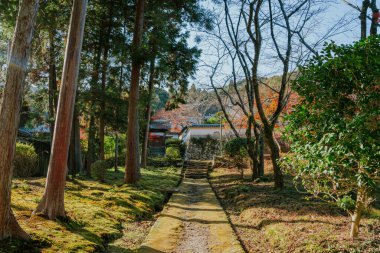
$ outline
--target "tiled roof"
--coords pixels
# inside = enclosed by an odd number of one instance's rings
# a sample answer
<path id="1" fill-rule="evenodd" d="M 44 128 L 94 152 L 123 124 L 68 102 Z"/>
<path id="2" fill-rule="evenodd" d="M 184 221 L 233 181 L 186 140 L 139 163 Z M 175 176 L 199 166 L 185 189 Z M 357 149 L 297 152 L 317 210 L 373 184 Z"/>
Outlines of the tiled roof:
<path id="1" fill-rule="evenodd" d="M 219 124 L 194 124 L 189 127 L 192 127 L 207 128 L 219 128 L 222 126 Z"/>

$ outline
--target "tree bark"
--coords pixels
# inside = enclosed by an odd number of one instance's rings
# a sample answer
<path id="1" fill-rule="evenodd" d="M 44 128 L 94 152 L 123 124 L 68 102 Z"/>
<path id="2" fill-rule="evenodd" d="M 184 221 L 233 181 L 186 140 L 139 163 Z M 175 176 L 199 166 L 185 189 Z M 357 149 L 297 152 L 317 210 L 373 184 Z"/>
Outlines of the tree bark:
<path id="1" fill-rule="evenodd" d="M 361 39 L 365 39 L 367 36 L 367 12 L 370 5 L 370 0 L 364 0 L 362 4 L 362 7 L 360 12 L 361 30 Z"/>
<path id="2" fill-rule="evenodd" d="M 88 136 L 87 158 L 86 161 L 86 172 L 89 177 L 91 174 L 91 166 L 94 161 L 95 163 L 95 131 L 96 133 L 95 126 L 95 117 L 92 113 L 90 116 L 90 120 Z"/>
<path id="3" fill-rule="evenodd" d="M 149 138 L 149 131 L 151 112 L 151 107 L 153 91 L 154 86 L 155 70 L 155 57 L 153 57 L 150 63 L 150 75 L 148 83 L 148 95 L 146 109 L 146 114 L 145 116 L 146 124 L 143 135 L 142 146 L 141 167 L 146 169 L 147 163 L 148 144 Z"/>
<path id="4" fill-rule="evenodd" d="M 56 31 L 54 29 L 50 29 L 49 32 L 49 45 L 50 43 L 49 52 L 49 93 L 48 91 L 49 99 L 49 115 L 50 131 L 51 141 L 52 143 L 52 139 L 54 132 L 54 120 L 57 106 L 58 102 L 58 98 L 56 94 L 57 88 L 57 76 L 56 67 L 55 36 Z"/>
<path id="5" fill-rule="evenodd" d="M 101 94 L 100 98 L 101 98 L 100 108 L 99 131 L 99 156 L 101 160 L 105 159 L 104 143 L 105 135 L 105 123 L 106 91 L 106 85 L 108 65 L 108 58 L 110 46 L 110 38 L 112 30 L 112 24 L 113 6 L 112 1 L 109 1 L 110 5 L 109 8 L 108 19 L 109 17 L 108 24 L 108 29 L 106 34 L 105 35 L 105 44 L 103 53 L 102 68 L 101 90 Z"/>
<path id="6" fill-rule="evenodd" d="M 91 166 L 93 162 L 95 162 L 96 157 L 95 140 L 96 131 L 95 120 L 95 107 L 97 95 L 97 87 L 99 79 L 99 72 L 101 56 L 102 47 L 101 47 L 103 39 L 102 32 L 99 35 L 98 47 L 96 49 L 94 58 L 93 69 L 91 80 L 91 102 L 90 117 L 90 121 L 88 135 L 87 157 L 86 158 L 86 167 L 87 175 L 90 176 Z"/>
<path id="7" fill-rule="evenodd" d="M 115 172 L 119 171 L 118 170 L 118 152 L 119 154 L 118 150 L 119 140 L 118 134 L 116 131 L 115 138 L 115 151 L 114 166 Z"/>
<path id="8" fill-rule="evenodd" d="M 262 132 L 259 137 L 258 144 L 259 167 L 258 170 L 259 177 L 263 177 L 265 172 L 264 171 L 265 162 L 264 159 L 264 137 Z"/>
<path id="9" fill-rule="evenodd" d="M 127 148 L 126 163 L 124 183 L 135 184 L 139 179 L 140 175 L 140 165 L 139 142 L 138 108 L 139 86 L 141 63 L 141 58 L 139 55 L 141 47 L 142 37 L 143 32 L 144 14 L 144 10 L 145 0 L 137 0 L 136 15 L 135 28 L 134 26 L 133 47 L 134 51 L 133 54 L 132 61 L 131 84 L 129 98 L 128 120 L 127 143 Z"/>
<path id="10" fill-rule="evenodd" d="M 76 117 L 74 119 L 74 128 L 75 140 L 74 144 L 75 148 L 75 163 L 76 171 L 82 173 L 80 174 L 84 174 L 82 159 L 82 153 L 80 139 L 80 124 L 79 119 L 77 114 Z"/>
<path id="11" fill-rule="evenodd" d="M 376 0 L 371 0 L 370 9 L 371 7 L 372 13 L 372 17 L 370 31 L 370 35 L 377 35 L 377 28 L 379 24 L 378 22 L 379 22 L 375 16 L 379 11 L 376 5 Z"/>
<path id="12" fill-rule="evenodd" d="M 351 225 L 350 238 L 353 240 L 357 238 L 359 233 L 359 228 L 363 210 L 364 210 L 365 205 L 366 193 L 364 190 L 360 189 L 359 190 L 357 196 L 357 198 L 354 212 L 351 217 Z"/>
<path id="13" fill-rule="evenodd" d="M 79 118 L 78 117 L 77 109 L 75 107 L 74 112 L 74 114 L 72 124 L 71 138 L 69 152 L 69 161 L 68 166 L 70 173 L 73 177 L 79 172 L 83 174 L 84 173 L 82 163 L 81 155 L 80 134 Z"/>
<path id="14" fill-rule="evenodd" d="M 62 83 L 60 91 L 52 148 L 47 177 L 44 195 L 40 203 L 34 213 L 41 213 L 51 219 L 55 219 L 58 217 L 65 217 L 64 200 L 64 192 L 68 155 L 74 108 L 81 53 L 87 4 L 87 0 L 74 0 L 71 17 L 69 33 L 65 56 L 64 67 L 62 77 Z"/>
<path id="15" fill-rule="evenodd" d="M 266 129 L 265 131 L 265 135 L 267 139 L 269 147 L 271 151 L 271 157 L 273 168 L 274 176 L 275 188 L 282 189 L 284 186 L 283 174 L 280 167 L 278 163 L 278 161 L 280 158 L 280 148 L 278 143 L 274 135 L 273 130 L 270 130 L 272 131 Z"/>
<path id="16" fill-rule="evenodd" d="M 5 87 L 3 98 L 0 110 L 0 179 L 0 240 L 14 236 L 26 239 L 30 236 L 20 227 L 11 209 L 11 181 L 13 170 L 12 164 L 15 152 L 16 139 L 20 116 L 20 111 L 25 83 L 25 80 L 33 35 L 35 21 L 39 3 L 39 0 L 21 0 L 19 7 L 19 11 L 11 48 L 10 55 L 8 60 Z"/>

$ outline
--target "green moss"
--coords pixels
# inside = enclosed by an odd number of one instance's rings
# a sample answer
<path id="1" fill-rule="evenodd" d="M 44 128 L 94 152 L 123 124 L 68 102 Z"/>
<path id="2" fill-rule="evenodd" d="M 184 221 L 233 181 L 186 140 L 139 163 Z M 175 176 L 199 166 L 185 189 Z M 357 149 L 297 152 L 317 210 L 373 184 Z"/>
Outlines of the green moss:
<path id="1" fill-rule="evenodd" d="M 67 182 L 65 194 L 65 207 L 68 218 L 53 221 L 47 220 L 39 216 L 30 216 L 44 192 L 45 179 L 14 180 L 12 194 L 12 206 L 16 216 L 21 225 L 32 237 L 33 241 L 27 244 L 14 241 L 10 241 L 6 245 L 1 243 L 0 252 L 56 252 L 92 252 L 103 251 L 106 244 L 122 235 L 122 229 L 128 222 L 151 217 L 158 210 L 162 207 L 167 196 L 168 189 L 174 188 L 180 181 L 180 169 L 168 167 L 166 168 L 149 168 L 142 171 L 142 178 L 139 183 L 133 186 L 122 184 L 124 174 L 121 168 L 116 172 L 109 170 L 103 183 L 87 179 L 76 179 Z"/>

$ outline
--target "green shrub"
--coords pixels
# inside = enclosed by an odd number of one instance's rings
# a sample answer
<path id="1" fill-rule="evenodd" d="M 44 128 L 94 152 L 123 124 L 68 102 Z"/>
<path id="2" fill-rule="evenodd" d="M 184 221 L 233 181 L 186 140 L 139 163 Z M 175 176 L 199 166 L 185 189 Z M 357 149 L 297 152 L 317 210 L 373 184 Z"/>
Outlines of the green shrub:
<path id="1" fill-rule="evenodd" d="M 169 147 L 167 148 L 166 149 L 166 157 L 169 159 L 177 159 L 181 157 L 181 153 L 179 148 L 177 147 Z"/>
<path id="2" fill-rule="evenodd" d="M 162 167 L 171 167 L 169 166 L 177 167 L 181 167 L 182 165 L 183 160 L 180 158 L 174 159 L 170 159 L 166 157 L 152 157 L 148 158 L 148 164 L 153 167 L 157 168 Z"/>
<path id="3" fill-rule="evenodd" d="M 242 158 L 247 156 L 248 155 L 246 147 L 247 143 L 247 140 L 242 138 L 236 138 L 227 142 L 224 147 L 226 154 L 232 158 Z"/>
<path id="4" fill-rule="evenodd" d="M 107 161 L 99 160 L 95 162 L 91 165 L 91 177 L 102 182 L 105 180 L 105 176 L 108 168 L 109 168 Z"/>
<path id="5" fill-rule="evenodd" d="M 304 188 L 315 196 L 334 202 L 352 216 L 351 239 L 358 236 L 360 218 L 364 208 L 370 205 L 373 201 L 372 195 L 379 183 L 380 167 L 380 126 L 379 122 L 380 114 L 380 98 L 379 87 L 380 65 L 380 36 L 368 38 L 350 45 L 337 45 L 333 43 L 328 44 L 319 55 L 311 59 L 306 66 L 300 68 L 299 78 L 293 83 L 292 87 L 299 96 L 299 104 L 293 107 L 292 111 L 287 117 L 286 135 L 291 144 L 291 152 L 282 159 L 282 168 L 295 177 L 295 183 L 301 182 Z"/>
<path id="6" fill-rule="evenodd" d="M 104 160 L 107 162 L 107 167 L 109 168 L 114 167 L 115 163 L 115 158 L 116 157 L 112 156 Z M 119 154 L 118 159 L 118 166 L 125 166 L 125 159 L 126 155 L 124 154 Z"/>
<path id="7" fill-rule="evenodd" d="M 181 146 L 182 142 L 182 141 L 178 139 L 170 138 L 171 139 L 167 139 L 165 143 L 166 147 L 173 147 L 171 146 L 177 147 Z"/>
<path id="8" fill-rule="evenodd" d="M 241 177 L 243 177 L 244 170 L 243 169 L 245 165 L 244 158 L 248 157 L 247 147 L 246 149 L 247 141 L 248 140 L 241 138 L 236 138 L 227 142 L 224 147 L 225 151 L 225 152 L 229 158 L 233 161 L 234 166 L 236 166 L 240 172 L 241 173 Z"/>
<path id="9" fill-rule="evenodd" d="M 31 144 L 22 143 L 18 142 L 17 144 L 16 142 L 16 151 L 13 164 L 14 165 L 14 169 L 13 173 L 14 177 L 20 177 L 22 178 L 34 176 L 37 172 L 38 158 L 37 154 L 34 148 Z"/>

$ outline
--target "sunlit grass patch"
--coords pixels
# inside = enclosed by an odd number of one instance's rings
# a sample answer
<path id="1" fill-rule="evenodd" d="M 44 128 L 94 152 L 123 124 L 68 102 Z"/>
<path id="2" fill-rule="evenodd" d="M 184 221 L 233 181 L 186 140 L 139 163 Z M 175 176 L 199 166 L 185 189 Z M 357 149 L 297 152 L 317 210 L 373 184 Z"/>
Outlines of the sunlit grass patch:
<path id="1" fill-rule="evenodd" d="M 65 194 L 65 207 L 68 217 L 55 221 L 51 221 L 39 216 L 31 216 L 32 212 L 37 205 L 43 193 L 45 183 L 45 179 L 13 180 L 12 199 L 12 207 L 20 224 L 32 237 L 32 243 L 27 244 L 14 241 L 0 246 L 0 253 L 17 252 L 34 252 L 31 250 L 46 252 L 92 252 L 104 250 L 108 243 L 122 236 L 123 227 L 128 226 L 129 222 L 150 218 L 161 209 L 167 197 L 168 190 L 176 187 L 180 179 L 180 168 L 166 167 L 168 168 L 150 168 L 142 170 L 142 178 L 137 185 L 122 185 L 124 173 L 121 167 L 117 172 L 109 169 L 104 183 L 88 179 L 72 179 L 67 182 Z"/>

